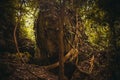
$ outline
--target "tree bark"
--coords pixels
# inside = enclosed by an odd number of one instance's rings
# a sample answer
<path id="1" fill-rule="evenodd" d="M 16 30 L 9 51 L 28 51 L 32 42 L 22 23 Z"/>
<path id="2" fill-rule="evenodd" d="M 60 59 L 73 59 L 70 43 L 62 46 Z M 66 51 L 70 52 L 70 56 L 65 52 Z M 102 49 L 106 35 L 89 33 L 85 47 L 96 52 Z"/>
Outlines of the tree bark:
<path id="1" fill-rule="evenodd" d="M 59 65 L 60 63 L 59 70 L 59 80 L 64 80 L 64 39 L 63 41 L 64 37 L 63 39 L 64 35 L 63 31 L 64 21 L 64 5 L 65 7 L 64 2 L 66 1 L 63 0 L 63 3 L 61 0 L 61 3 L 60 8 L 61 6 L 60 14 L 61 16 L 59 18 L 59 26 L 58 24 L 59 28 L 58 34 L 58 38 L 59 42 L 58 40 L 59 46 Z"/>
<path id="2" fill-rule="evenodd" d="M 18 53 L 20 53 L 17 40 L 16 33 L 16 32 L 18 25 L 18 21 L 17 21 L 15 26 L 13 36 L 14 34 L 14 40 L 17 52 Z"/>

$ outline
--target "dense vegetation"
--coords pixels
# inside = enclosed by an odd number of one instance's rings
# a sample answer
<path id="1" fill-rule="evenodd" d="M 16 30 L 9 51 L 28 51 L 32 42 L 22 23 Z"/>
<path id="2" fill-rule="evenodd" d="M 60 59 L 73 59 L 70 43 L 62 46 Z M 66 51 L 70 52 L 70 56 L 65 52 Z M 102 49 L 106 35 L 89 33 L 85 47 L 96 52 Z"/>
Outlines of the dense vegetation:
<path id="1" fill-rule="evenodd" d="M 16 80 L 17 78 L 21 80 L 49 80 L 47 79 L 54 80 L 110 80 L 120 80 L 120 64 L 119 60 L 120 54 L 119 55 L 120 49 L 120 9 L 120 0 L 1 0 L 0 3 L 0 72 L 0 79 L 5 80 Z M 47 75 L 43 78 L 42 74 Z M 12 69 L 15 68 L 16 70 Z"/>

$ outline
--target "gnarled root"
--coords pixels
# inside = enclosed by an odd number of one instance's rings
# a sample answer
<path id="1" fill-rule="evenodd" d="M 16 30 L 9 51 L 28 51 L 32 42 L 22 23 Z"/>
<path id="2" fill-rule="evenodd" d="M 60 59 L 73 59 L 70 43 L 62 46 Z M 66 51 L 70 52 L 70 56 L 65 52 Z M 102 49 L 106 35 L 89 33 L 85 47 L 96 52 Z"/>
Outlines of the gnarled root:
<path id="1" fill-rule="evenodd" d="M 65 55 L 64 59 L 64 63 L 65 62 L 70 59 L 71 60 L 72 60 L 78 56 L 78 49 L 74 48 L 73 48 Z M 44 66 L 45 69 L 51 69 L 55 68 L 59 66 L 59 61 L 55 63 L 47 66 Z"/>

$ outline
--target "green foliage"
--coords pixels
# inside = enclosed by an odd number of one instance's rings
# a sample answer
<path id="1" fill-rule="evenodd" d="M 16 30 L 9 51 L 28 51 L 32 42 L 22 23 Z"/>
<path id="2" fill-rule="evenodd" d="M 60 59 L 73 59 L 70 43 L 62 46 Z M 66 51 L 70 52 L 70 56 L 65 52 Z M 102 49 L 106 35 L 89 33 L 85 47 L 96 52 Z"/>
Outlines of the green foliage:
<path id="1" fill-rule="evenodd" d="M 93 1 L 92 4 L 88 4 L 91 2 L 86 2 L 86 4 L 82 6 L 83 7 L 79 9 L 79 15 L 80 15 L 84 25 L 86 29 L 85 28 L 85 32 L 88 37 L 88 42 L 92 44 L 91 45 L 95 46 L 96 47 L 100 50 L 103 50 L 104 48 L 109 46 L 109 40 L 110 32 L 108 23 L 104 21 L 104 17 L 106 16 L 106 12 L 102 10 L 97 6 L 96 1 Z"/>
<path id="2" fill-rule="evenodd" d="M 120 20 L 116 20 L 114 24 L 116 25 L 114 25 L 115 29 L 115 31 L 116 37 L 115 35 L 116 39 L 116 45 L 119 49 L 120 47 L 120 33 L 119 35 L 120 29 Z"/>
<path id="3" fill-rule="evenodd" d="M 88 42 L 90 42 L 92 45 L 97 46 L 99 49 L 104 49 L 105 47 L 108 47 L 108 44 L 109 44 L 109 27 L 108 26 L 102 26 L 102 25 L 99 25 L 91 22 L 90 23 L 85 23 L 85 26 L 88 26 L 86 27 L 86 31 L 85 31 L 87 36 L 88 36 Z M 97 26 L 96 27 L 92 27 L 91 25 Z M 90 25 L 90 24 L 92 24 Z M 89 21 L 88 21 L 89 22 Z"/>
<path id="4" fill-rule="evenodd" d="M 4 28 L 9 28 L 8 25 L 9 27 L 12 23 L 12 25 L 15 23 L 16 11 L 16 6 L 17 0 L 12 1 L 14 0 L 1 0 L 0 3 L 0 24 L 1 26 L 4 25 Z M 13 26 L 11 26 L 12 27 L 13 29 Z M 6 23 L 7 23 L 7 24 L 6 25 Z"/>
<path id="5" fill-rule="evenodd" d="M 25 10 L 20 13 L 24 15 L 21 16 L 21 20 L 20 25 L 21 23 L 20 28 L 20 34 L 19 32 L 20 36 L 18 37 L 23 38 L 27 38 L 33 40 L 31 41 L 35 41 L 34 27 L 34 22 L 37 16 L 38 10 L 36 7 L 36 5 L 35 4 L 37 3 L 34 4 L 33 5 L 34 1 L 27 1 L 29 2 L 25 2 L 22 8 L 24 9 L 22 10 Z"/>

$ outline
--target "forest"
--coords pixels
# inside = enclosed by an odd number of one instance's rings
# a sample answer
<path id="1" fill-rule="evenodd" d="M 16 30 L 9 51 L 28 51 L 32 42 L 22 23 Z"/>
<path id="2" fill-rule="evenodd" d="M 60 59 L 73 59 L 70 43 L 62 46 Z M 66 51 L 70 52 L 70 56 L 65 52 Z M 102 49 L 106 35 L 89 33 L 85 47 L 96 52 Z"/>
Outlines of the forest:
<path id="1" fill-rule="evenodd" d="M 0 0 L 0 80 L 120 80 L 120 0 Z"/>

